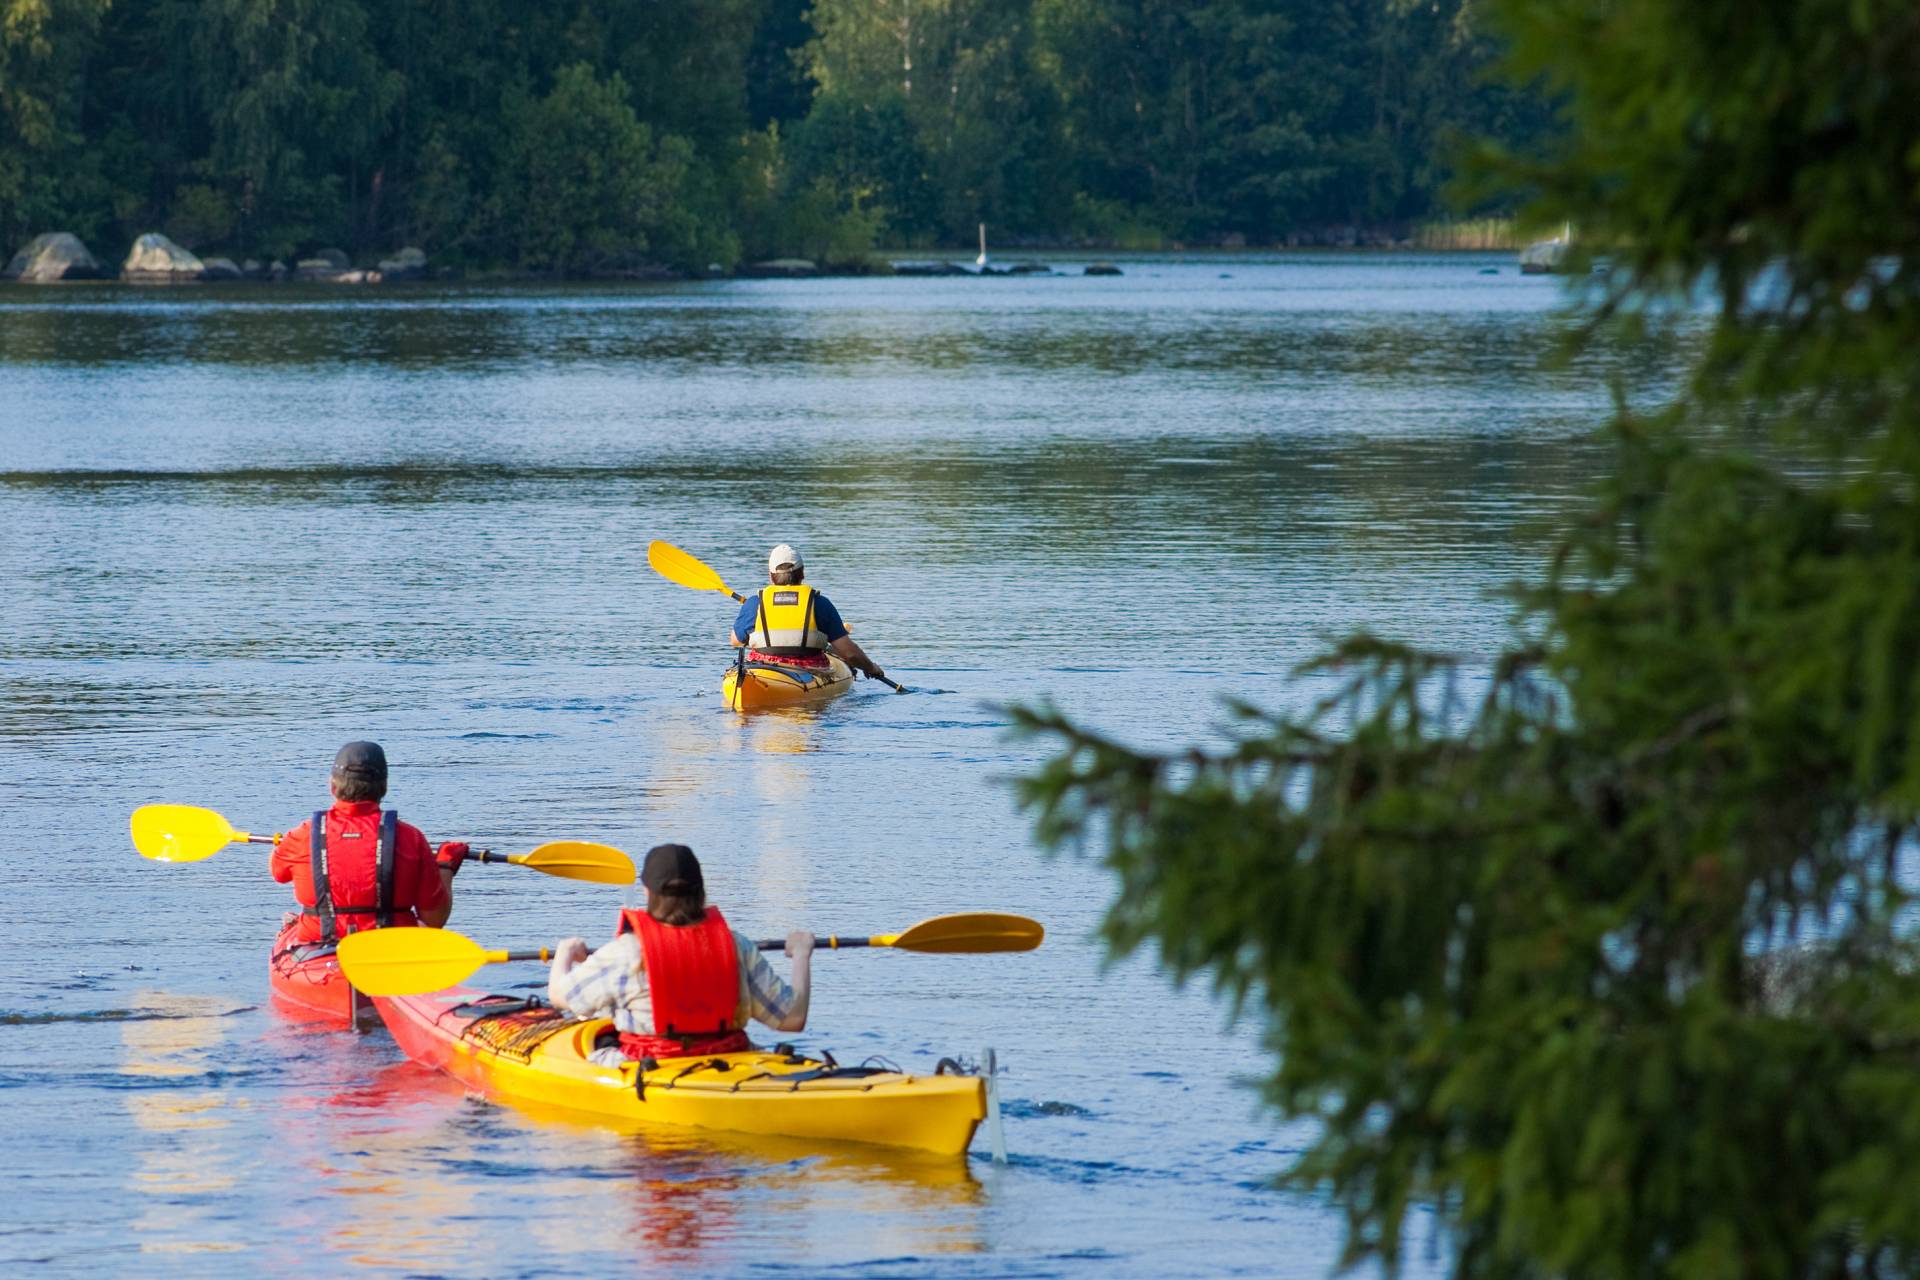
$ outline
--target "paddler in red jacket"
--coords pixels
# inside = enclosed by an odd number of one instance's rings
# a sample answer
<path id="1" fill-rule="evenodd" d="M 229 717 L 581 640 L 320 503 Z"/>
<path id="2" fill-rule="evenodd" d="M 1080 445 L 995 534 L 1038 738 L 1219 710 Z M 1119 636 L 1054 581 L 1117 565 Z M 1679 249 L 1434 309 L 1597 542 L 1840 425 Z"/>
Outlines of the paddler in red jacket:
<path id="1" fill-rule="evenodd" d="M 465 843 L 442 843 L 437 856 L 420 830 L 379 805 L 387 790 L 387 761 L 380 745 L 359 740 L 344 745 L 335 757 L 330 783 L 334 804 L 283 836 L 272 856 L 271 873 L 276 882 L 291 883 L 302 910 L 296 940 L 307 943 L 329 943 L 349 932 L 388 925 L 441 927 L 449 917 L 452 904 L 452 880 L 469 848 Z"/>
<path id="2" fill-rule="evenodd" d="M 752 1047 L 744 1030 L 750 1018 L 784 1033 L 805 1029 L 809 1009 L 812 933 L 795 930 L 788 935 L 785 952 L 793 959 L 793 985 L 782 982 L 751 939 L 731 929 L 718 909 L 706 904 L 702 867 L 685 845 L 664 844 L 648 851 L 640 877 L 647 892 L 646 910 L 622 910 L 613 940 L 590 954 L 583 940 L 571 937 L 557 944 L 550 974 L 549 1002 L 582 1017 L 611 1017 L 619 1041 L 598 1047 L 591 1056 L 596 1063 L 612 1067 L 630 1059 L 676 1057 L 747 1051 Z"/>

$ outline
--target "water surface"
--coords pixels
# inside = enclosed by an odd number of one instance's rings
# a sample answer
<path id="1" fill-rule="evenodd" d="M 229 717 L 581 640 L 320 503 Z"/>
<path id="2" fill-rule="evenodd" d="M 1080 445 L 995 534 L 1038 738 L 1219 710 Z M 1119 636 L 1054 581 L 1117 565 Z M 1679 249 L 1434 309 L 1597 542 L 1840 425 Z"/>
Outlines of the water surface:
<path id="1" fill-rule="evenodd" d="M 544 289 L 9 289 L 0 303 L 0 807 L 0 1081 L 11 1131 L 0 1191 L 0 1263 L 61 1270 L 284 1271 L 347 1260 L 408 1274 L 523 1276 L 687 1269 L 718 1275 L 1318 1276 L 1338 1258 L 1341 1224 L 1327 1205 L 1265 1185 L 1311 1135 L 1260 1112 L 1248 1087 L 1264 1055 L 1203 991 L 1171 991 L 1146 956 L 1107 970 L 1091 933 L 1112 887 L 1093 866 L 1038 856 L 1006 785 L 1041 749 L 1006 737 L 1005 701 L 1047 699 L 1136 744 L 1173 745 L 1217 733 L 1225 697 L 1288 705 L 1287 668 L 1360 625 L 1483 661 L 1504 636 L 1503 585 L 1536 570 L 1546 523 L 1587 483 L 1610 377 L 1658 385 L 1658 356 L 1604 351 L 1548 368 L 1560 293 L 1495 256 L 1302 256 L 1127 260 L 1123 279 L 867 280 Z M 1023 956 L 822 955 L 808 1047 L 924 1068 L 992 1044 L 1006 1061 L 1010 1163 L 923 1160 L 675 1132 L 625 1133 L 479 1101 L 401 1058 L 387 1037 L 314 1031 L 268 1003 L 265 951 L 288 897 L 243 846 L 194 865 L 143 864 L 126 839 L 128 811 L 151 800 L 212 805 L 253 830 L 285 829 L 323 802 L 331 752 L 354 736 L 382 740 L 394 764 L 393 805 L 430 834 L 513 848 L 561 837 L 695 846 L 715 899 L 748 932 L 891 930 L 944 910 L 1015 909 L 1047 922 L 1047 946 Z M 820 713 L 744 720 L 722 712 L 717 690 L 730 604 L 665 584 L 644 563 L 653 537 L 678 542 L 750 588 L 773 542 L 794 542 L 874 657 L 921 693 L 897 697 L 866 683 Z M 454 925 L 494 946 L 607 934 L 627 892 L 475 865 L 460 875 Z"/>

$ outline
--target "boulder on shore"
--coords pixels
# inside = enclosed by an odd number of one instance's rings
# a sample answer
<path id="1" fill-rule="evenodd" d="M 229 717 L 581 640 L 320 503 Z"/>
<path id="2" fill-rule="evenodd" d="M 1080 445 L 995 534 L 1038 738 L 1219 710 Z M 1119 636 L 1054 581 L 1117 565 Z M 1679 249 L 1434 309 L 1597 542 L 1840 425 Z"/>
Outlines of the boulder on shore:
<path id="1" fill-rule="evenodd" d="M 227 281 L 243 279 L 245 275 L 241 267 L 228 258 L 211 258 L 204 261 L 204 279 L 208 281 Z"/>
<path id="2" fill-rule="evenodd" d="M 337 248 L 328 247 L 318 250 L 310 258 L 325 261 L 337 271 L 345 271 L 351 268 L 352 264 L 350 256 L 345 252 Z"/>
<path id="3" fill-rule="evenodd" d="M 160 284 L 194 282 L 204 278 L 205 266 L 199 258 L 161 233 L 145 233 L 136 240 L 123 265 L 121 273 L 123 279 L 131 283 L 151 283 Z"/>
<path id="4" fill-rule="evenodd" d="M 423 250 L 409 246 L 401 249 L 390 257 L 382 259 L 378 264 L 378 273 L 383 281 L 388 283 L 423 278 L 426 272 L 427 256 Z"/>
<path id="5" fill-rule="evenodd" d="M 97 261 L 78 238 L 70 233 L 61 232 L 39 234 L 9 261 L 3 273 L 4 278 L 27 283 L 50 283 L 65 280 L 100 279 L 105 274 Z"/>
<path id="6" fill-rule="evenodd" d="M 330 259 L 319 257 L 297 259 L 294 265 L 293 275 L 296 280 L 311 282 L 332 282 L 343 273 L 344 269 L 335 265 Z"/>

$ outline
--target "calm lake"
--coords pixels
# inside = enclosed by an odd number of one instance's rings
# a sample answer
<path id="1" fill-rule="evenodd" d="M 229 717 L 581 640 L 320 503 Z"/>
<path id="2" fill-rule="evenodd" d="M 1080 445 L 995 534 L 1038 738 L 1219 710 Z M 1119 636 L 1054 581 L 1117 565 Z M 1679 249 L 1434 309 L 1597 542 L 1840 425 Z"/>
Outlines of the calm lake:
<path id="1" fill-rule="evenodd" d="M 353 1262 L 405 1275 L 1322 1276 L 1337 1261 L 1343 1226 L 1328 1204 L 1266 1187 L 1310 1137 L 1255 1106 L 1264 1053 L 1204 990 L 1173 991 L 1145 955 L 1108 968 L 1093 932 L 1113 885 L 1095 864 L 1038 854 L 1009 786 L 1046 748 L 1008 738 L 1005 702 L 1047 700 L 1138 745 L 1217 737 L 1228 697 L 1293 706 L 1287 669 L 1357 627 L 1481 659 L 1505 636 L 1504 585 L 1537 571 L 1550 524 L 1594 474 L 1612 377 L 1655 388 L 1669 371 L 1657 354 L 1603 351 L 1548 368 L 1563 292 L 1499 255 L 1132 257 L 1123 277 L 752 282 L 569 288 L 27 290 L 0 292 L 0 971 L 0 1099 L 8 1132 L 0 1193 L 0 1266 L 80 1273 L 286 1273 Z M 383 741 L 394 766 L 389 803 L 430 835 L 514 849 L 569 836 L 627 848 L 684 840 L 704 857 L 711 896 L 746 933 L 891 931 L 940 912 L 999 908 L 1043 919 L 1047 944 L 1023 956 L 819 955 L 809 1047 L 928 1071 L 939 1056 L 999 1051 L 1012 1161 L 924 1161 L 853 1147 L 833 1152 L 676 1131 L 635 1134 L 484 1102 L 402 1058 L 387 1035 L 314 1030 L 269 1003 L 266 952 L 289 896 L 246 845 L 191 865 L 143 862 L 127 838 L 129 811 L 149 801 L 210 805 L 252 831 L 284 830 L 324 803 L 332 752 L 358 736 Z M 916 694 L 864 683 L 820 712 L 740 718 L 721 708 L 728 601 L 671 586 L 646 567 L 649 538 L 679 543 L 743 588 L 761 581 L 768 547 L 791 541 L 871 654 Z M 472 864 L 459 876 L 453 926 L 494 947 L 608 936 L 627 891 Z M 481 974 L 503 990 L 542 976 L 526 965 Z M 1418 1223 L 1411 1274 L 1438 1270 Z"/>

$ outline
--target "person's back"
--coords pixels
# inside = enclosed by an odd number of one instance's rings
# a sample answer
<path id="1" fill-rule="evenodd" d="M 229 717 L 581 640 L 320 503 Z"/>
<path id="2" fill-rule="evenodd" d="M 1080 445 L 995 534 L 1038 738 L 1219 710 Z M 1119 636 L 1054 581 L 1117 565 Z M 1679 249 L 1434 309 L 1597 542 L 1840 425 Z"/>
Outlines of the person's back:
<path id="1" fill-rule="evenodd" d="M 270 869 L 275 881 L 291 884 L 302 909 L 297 941 L 322 945 L 361 928 L 445 924 L 452 907 L 451 881 L 467 851 L 466 844 L 451 842 L 441 845 L 438 858 L 422 831 L 380 807 L 388 786 L 385 754 L 376 743 L 354 742 L 337 754 L 330 782 L 334 803 L 284 835 L 275 850 Z"/>
<path id="2" fill-rule="evenodd" d="M 617 1037 L 591 1055 L 604 1066 L 625 1061 L 739 1052 L 752 1048 L 744 1028 L 753 1020 L 782 1031 L 804 1030 L 810 1001 L 811 933 L 790 933 L 787 952 L 794 960 L 793 986 L 781 981 L 750 939 L 731 929 L 718 909 L 706 904 L 702 872 L 691 850 L 681 845 L 660 845 L 648 852 L 640 877 L 649 894 L 646 911 L 622 910 L 613 940 L 589 954 L 584 941 L 573 937 L 556 944 L 548 997 L 553 1006 L 582 1016 L 610 1018 Z"/>
<path id="3" fill-rule="evenodd" d="M 781 543 L 769 555 L 769 585 L 743 601 L 730 635 L 734 645 L 748 648 L 748 658 L 797 665 L 823 664 L 828 650 L 873 679 L 884 679 L 884 672 L 852 638 L 838 610 L 824 593 L 804 583 L 804 564 L 798 550 Z"/>

